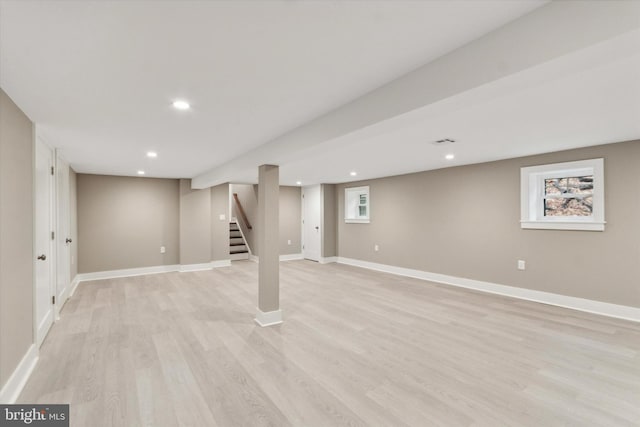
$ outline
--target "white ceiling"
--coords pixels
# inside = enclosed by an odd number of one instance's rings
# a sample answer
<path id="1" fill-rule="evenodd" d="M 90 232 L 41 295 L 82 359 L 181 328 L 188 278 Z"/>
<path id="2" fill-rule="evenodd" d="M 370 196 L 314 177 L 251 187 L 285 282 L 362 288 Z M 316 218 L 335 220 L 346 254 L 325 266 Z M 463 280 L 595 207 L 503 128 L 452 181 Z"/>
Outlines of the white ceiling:
<path id="1" fill-rule="evenodd" d="M 640 31 L 607 39 L 597 31 L 579 36 L 586 45 L 552 59 L 539 57 L 521 70 L 458 92 L 399 116 L 381 117 L 378 123 L 310 144 L 302 140 L 286 144 L 286 154 L 272 143 L 285 135 L 356 99 L 464 45 L 468 49 L 479 38 L 547 3 L 543 1 L 318 1 L 202 2 L 180 1 L 146 2 L 0 1 L 0 85 L 38 125 L 49 145 L 56 146 L 77 172 L 133 176 L 141 168 L 154 177 L 195 177 L 218 173 L 218 181 L 255 182 L 259 163 L 281 164 L 281 184 L 351 181 L 640 138 Z M 178 97 L 189 100 L 194 108 L 186 113 L 173 110 L 169 104 Z M 454 145 L 438 148 L 429 142 L 446 137 L 457 139 Z M 512 51 L 526 60 L 536 53 L 514 45 Z M 157 160 L 144 158 L 147 150 L 159 152 Z M 606 22 L 602 9 L 591 13 Z M 447 152 L 456 153 L 453 161 L 443 160 Z M 543 40 L 546 28 L 533 28 Z M 468 63 L 465 68 L 473 74 L 475 63 Z M 552 42 L 563 45 L 561 33 Z M 358 177 L 349 176 L 350 170 L 358 170 Z"/>
<path id="2" fill-rule="evenodd" d="M 223 164 L 541 6 L 545 1 L 303 1 L 205 2 L 177 1 L 148 2 L 12 1 L 0 1 L 0 85 L 37 125 L 49 144 L 60 149 L 61 154 L 79 172 L 133 176 L 141 168 L 154 177 L 193 177 Z M 539 91 L 523 92 L 474 112 L 473 106 L 459 113 L 438 118 L 426 126 L 410 126 L 336 151 L 338 161 L 329 150 L 309 160 L 283 164 L 282 182 L 291 184 L 300 179 L 306 183 L 346 181 L 343 171 L 356 167 L 370 177 L 442 166 L 434 160 L 425 161 L 424 140 L 450 136 L 460 139 L 460 162 L 520 154 L 518 150 L 505 150 L 508 140 L 527 145 L 550 135 L 528 134 L 533 122 L 542 127 L 562 111 L 575 111 L 575 124 L 559 129 L 571 135 L 581 121 L 596 126 L 588 117 L 625 108 L 612 102 L 586 109 L 579 81 L 570 80 L 570 88 L 553 81 L 543 88 L 548 94 L 562 92 L 565 99 L 581 93 L 574 103 L 548 108 L 552 98 L 540 98 Z M 630 79 L 618 68 L 592 72 L 584 81 L 598 93 L 607 91 L 600 78 Z M 176 112 L 169 105 L 176 98 L 188 99 L 194 108 L 188 112 Z M 530 107 L 519 113 L 509 105 L 526 101 Z M 152 160 L 145 158 L 146 150 L 157 150 L 159 158 Z M 600 141 L 607 132 L 594 132 L 591 139 Z M 614 137 L 639 135 L 620 130 Z M 238 175 L 235 180 L 251 180 L 255 177 Z M 401 150 L 417 150 L 415 154 L 399 154 Z M 370 156 L 361 159 L 363 145 Z M 633 92 L 619 93 L 628 99 Z"/>

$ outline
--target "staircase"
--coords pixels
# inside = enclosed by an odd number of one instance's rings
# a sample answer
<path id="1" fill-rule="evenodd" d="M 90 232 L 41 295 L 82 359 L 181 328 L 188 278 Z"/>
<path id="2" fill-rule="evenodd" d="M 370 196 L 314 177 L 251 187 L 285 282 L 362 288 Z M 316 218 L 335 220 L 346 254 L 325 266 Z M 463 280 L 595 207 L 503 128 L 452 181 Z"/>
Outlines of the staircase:
<path id="1" fill-rule="evenodd" d="M 230 245 L 229 249 L 230 259 L 232 260 L 249 259 L 249 251 L 246 243 L 241 231 L 240 230 L 237 222 L 230 222 L 230 240 L 229 238 Z"/>

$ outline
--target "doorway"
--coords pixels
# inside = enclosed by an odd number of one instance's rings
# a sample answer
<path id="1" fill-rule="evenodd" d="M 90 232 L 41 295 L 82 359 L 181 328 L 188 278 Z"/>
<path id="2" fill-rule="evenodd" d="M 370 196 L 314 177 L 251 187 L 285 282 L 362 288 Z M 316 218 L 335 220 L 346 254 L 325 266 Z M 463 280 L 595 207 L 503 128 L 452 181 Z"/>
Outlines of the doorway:
<path id="1" fill-rule="evenodd" d="M 305 259 L 316 261 L 320 261 L 321 253 L 321 196 L 320 185 L 304 187 L 302 190 L 303 220 L 302 228 L 303 233 L 303 255 Z"/>

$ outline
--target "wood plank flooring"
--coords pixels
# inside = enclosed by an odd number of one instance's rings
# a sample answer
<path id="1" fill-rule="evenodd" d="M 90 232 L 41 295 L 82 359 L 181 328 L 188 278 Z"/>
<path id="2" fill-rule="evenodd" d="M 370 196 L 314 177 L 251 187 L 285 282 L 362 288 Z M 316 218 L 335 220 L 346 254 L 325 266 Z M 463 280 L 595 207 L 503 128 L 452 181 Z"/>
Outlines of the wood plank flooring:
<path id="1" fill-rule="evenodd" d="M 40 360 L 19 401 L 27 403 L 71 403 L 71 426 L 590 426 L 640 426 L 640 324 L 340 265 L 295 261 L 281 263 L 281 305 L 285 320 L 282 325 L 260 329 L 253 321 L 257 297 L 257 264 L 240 260 L 231 267 L 199 272 L 161 274 L 81 283 L 41 348 Z"/>

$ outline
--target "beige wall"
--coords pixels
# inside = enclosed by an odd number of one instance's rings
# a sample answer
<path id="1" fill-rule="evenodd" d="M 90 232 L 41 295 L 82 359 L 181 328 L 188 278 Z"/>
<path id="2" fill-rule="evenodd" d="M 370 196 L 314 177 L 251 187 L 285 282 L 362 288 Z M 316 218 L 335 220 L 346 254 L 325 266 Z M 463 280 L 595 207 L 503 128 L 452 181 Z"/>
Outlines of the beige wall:
<path id="1" fill-rule="evenodd" d="M 174 179 L 159 179 L 77 174 L 79 264 L 78 269 L 79 273 L 179 264 L 179 181 Z M 166 254 L 160 254 L 160 246 L 166 246 Z"/>
<path id="2" fill-rule="evenodd" d="M 640 307 L 640 228 L 637 222 L 640 209 L 640 141 L 634 141 L 488 163 L 430 171 L 337 186 L 338 256 L 502 284 L 613 303 Z M 520 167 L 593 158 L 605 158 L 606 231 L 600 232 L 545 230 L 524 230 L 520 228 Z M 370 184 L 371 224 L 344 224 L 344 188 Z M 527 269 L 521 272 L 515 268 L 518 258 L 526 261 Z M 381 246 L 379 252 L 374 252 L 374 244 Z"/>
<path id="3" fill-rule="evenodd" d="M 321 184 L 321 227 L 322 231 L 321 238 L 321 257 L 333 257 L 337 255 L 336 245 L 337 239 L 337 223 L 336 219 L 337 211 L 336 205 L 337 201 L 336 196 L 336 184 Z"/>
<path id="4" fill-rule="evenodd" d="M 34 341 L 33 330 L 33 263 L 34 259 L 33 244 L 33 208 L 34 204 L 33 161 L 33 123 L 12 101 L 0 88 L 0 389 L 4 385 Z"/>
<path id="5" fill-rule="evenodd" d="M 279 240 L 280 255 L 295 254 L 301 253 L 301 187 L 280 186 L 280 194 L 279 198 L 280 202 L 279 208 L 280 242 Z M 256 241 L 258 197 L 258 185 L 232 184 L 232 192 L 237 193 L 246 214 L 254 230 L 247 230 L 243 223 L 236 209 L 235 202 L 232 203 L 232 215 L 238 219 L 253 254 L 258 255 L 257 241 Z M 288 240 L 291 240 L 291 245 L 288 244 Z"/>
<path id="6" fill-rule="evenodd" d="M 70 191 L 69 189 L 70 201 L 70 230 L 72 242 L 71 247 L 71 275 L 70 275 L 72 282 L 78 273 L 78 233 L 77 210 L 77 175 L 75 171 L 70 168 L 69 181 Z"/>
<path id="7" fill-rule="evenodd" d="M 220 260 L 227 260 L 230 258 L 229 251 L 229 220 L 228 216 L 229 208 L 229 184 L 221 184 L 210 188 L 211 214 L 210 220 L 211 228 L 210 240 L 211 242 L 211 260 L 217 261 Z M 220 215 L 224 215 L 225 219 L 220 221 Z"/>
<path id="8" fill-rule="evenodd" d="M 191 190 L 191 180 L 187 179 L 180 179 L 180 241 L 179 258 L 180 264 L 199 264 L 211 261 L 211 193 L 209 189 L 197 190 Z"/>
<path id="9" fill-rule="evenodd" d="M 280 239 L 280 255 L 295 254 L 301 253 L 301 226 L 302 216 L 301 191 L 301 187 L 285 186 L 280 186 L 279 197 L 279 217 Z M 288 243 L 289 239 L 291 242 L 290 246 Z"/>

